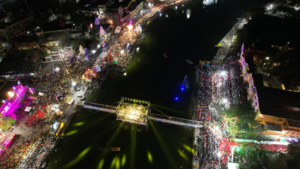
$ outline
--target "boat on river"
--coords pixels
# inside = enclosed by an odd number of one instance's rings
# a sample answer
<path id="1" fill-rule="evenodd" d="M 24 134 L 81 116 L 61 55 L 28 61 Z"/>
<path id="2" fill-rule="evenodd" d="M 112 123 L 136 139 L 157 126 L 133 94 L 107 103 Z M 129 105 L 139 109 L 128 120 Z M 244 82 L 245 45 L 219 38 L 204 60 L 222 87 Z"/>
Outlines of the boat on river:
<path id="1" fill-rule="evenodd" d="M 191 60 L 187 59 L 186 62 L 190 64 L 194 64 L 193 63 Z"/>
<path id="2" fill-rule="evenodd" d="M 113 147 L 112 146 L 111 151 L 120 151 L 120 147 Z"/>
<path id="3" fill-rule="evenodd" d="M 41 168 L 45 168 L 47 163 L 45 161 L 41 166 Z"/>

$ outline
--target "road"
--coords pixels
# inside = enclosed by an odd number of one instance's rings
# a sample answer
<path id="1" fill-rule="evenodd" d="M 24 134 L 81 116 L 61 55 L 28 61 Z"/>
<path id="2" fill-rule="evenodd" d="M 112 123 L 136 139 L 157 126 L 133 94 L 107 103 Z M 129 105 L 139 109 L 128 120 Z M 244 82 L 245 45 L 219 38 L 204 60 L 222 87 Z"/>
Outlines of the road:
<path id="1" fill-rule="evenodd" d="M 232 28 L 222 39 L 222 40 L 218 43 L 222 45 L 220 49 L 217 52 L 217 53 L 213 59 L 213 61 L 221 61 L 226 57 L 231 45 L 231 41 L 237 29 L 239 29 L 239 27 L 243 22 L 243 18 L 240 18 L 238 21 Z"/>

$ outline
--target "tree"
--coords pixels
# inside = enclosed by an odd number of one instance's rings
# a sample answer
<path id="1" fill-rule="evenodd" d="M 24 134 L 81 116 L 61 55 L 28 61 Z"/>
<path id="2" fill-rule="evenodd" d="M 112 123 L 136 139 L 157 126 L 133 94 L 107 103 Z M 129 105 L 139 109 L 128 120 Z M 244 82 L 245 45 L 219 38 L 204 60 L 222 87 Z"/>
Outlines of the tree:
<path id="1" fill-rule="evenodd" d="M 75 26 L 81 26 L 81 29 L 83 25 L 87 25 L 88 24 L 87 17 L 81 12 L 79 13 L 75 13 L 75 14 L 71 16 L 71 20 Z"/>
<path id="2" fill-rule="evenodd" d="M 0 123 L 0 128 L 4 131 L 8 129 L 14 124 L 16 120 L 9 117 L 5 118 L 2 117 L 2 119 Z"/>
<path id="3" fill-rule="evenodd" d="M 85 44 L 85 43 L 84 39 L 76 37 L 72 42 L 72 44 L 74 48 L 78 48 L 80 45 L 84 46 Z"/>
<path id="4" fill-rule="evenodd" d="M 268 146 L 270 145 L 264 144 L 263 145 L 264 141 L 269 141 L 273 140 L 269 137 L 265 135 L 259 133 L 259 134 L 251 132 L 247 132 L 242 135 L 242 139 L 243 137 L 249 141 L 242 142 L 239 147 L 240 147 L 240 151 L 238 152 L 237 152 L 240 158 L 242 159 L 240 163 L 240 168 L 255 169 L 274 169 L 273 160 L 271 160 L 270 156 L 274 154 L 278 154 L 278 152 L 268 151 Z"/>
<path id="5" fill-rule="evenodd" d="M 291 168 L 296 169 L 300 169 L 300 145 L 299 138 L 297 141 L 291 142 L 288 146 L 288 151 L 287 155 L 291 156 L 290 157 L 290 159 L 288 159 L 288 167 Z"/>
<path id="6" fill-rule="evenodd" d="M 41 58 L 45 58 L 48 54 L 47 51 L 43 50 L 40 50 L 40 56 Z"/>
<path id="7" fill-rule="evenodd" d="M 257 123 L 255 120 L 255 118 L 257 114 L 254 110 L 253 106 L 252 108 L 252 103 L 249 101 L 245 102 L 243 102 L 239 104 L 235 105 L 232 105 L 230 109 L 224 109 L 223 112 L 227 119 L 228 118 L 235 118 L 237 119 L 236 123 L 247 123 L 251 125 L 256 125 Z"/>

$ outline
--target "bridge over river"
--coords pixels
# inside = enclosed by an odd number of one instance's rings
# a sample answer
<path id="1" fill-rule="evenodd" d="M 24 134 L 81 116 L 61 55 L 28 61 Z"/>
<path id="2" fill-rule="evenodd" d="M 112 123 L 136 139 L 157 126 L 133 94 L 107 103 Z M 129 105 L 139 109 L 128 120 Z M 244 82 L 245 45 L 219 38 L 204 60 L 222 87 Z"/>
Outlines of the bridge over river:
<path id="1" fill-rule="evenodd" d="M 150 119 L 154 121 L 162 122 L 176 125 L 180 125 L 185 126 L 197 128 L 203 128 L 204 123 L 199 121 L 193 120 L 185 119 L 169 116 L 151 113 L 150 114 L 150 109 L 149 111 L 145 110 L 146 113 L 142 114 L 131 114 L 127 117 L 123 115 L 120 117 L 117 117 L 117 120 L 127 121 L 128 122 L 140 124 L 145 125 L 147 124 L 148 119 Z M 106 105 L 97 103 L 89 102 L 80 102 L 76 104 L 79 107 L 89 109 L 101 111 L 111 113 L 115 113 L 119 116 L 118 110 L 120 110 L 120 105 L 116 107 L 114 106 Z M 139 108 L 136 102 L 132 104 L 135 108 Z M 126 111 L 134 111 L 134 109 L 133 108 L 129 107 L 130 109 Z M 149 102 L 144 101 L 149 105 L 151 103 Z M 139 116 L 136 119 L 135 116 Z M 142 105 L 141 107 L 145 109 Z M 124 100 L 122 97 L 122 101 Z M 128 108 L 128 104 L 127 106 L 126 104 L 127 108 Z M 144 110 L 139 110 L 142 111 Z"/>

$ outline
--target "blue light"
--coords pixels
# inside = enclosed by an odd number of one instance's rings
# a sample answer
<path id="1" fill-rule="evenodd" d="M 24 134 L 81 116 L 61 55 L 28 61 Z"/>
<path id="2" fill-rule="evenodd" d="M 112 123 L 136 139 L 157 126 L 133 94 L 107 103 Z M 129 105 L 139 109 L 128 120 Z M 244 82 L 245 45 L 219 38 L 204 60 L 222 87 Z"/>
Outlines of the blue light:
<path id="1" fill-rule="evenodd" d="M 179 100 L 179 97 L 175 97 L 175 100 Z"/>
<path id="2" fill-rule="evenodd" d="M 181 87 L 181 91 L 184 91 L 184 89 L 185 88 Z"/>

